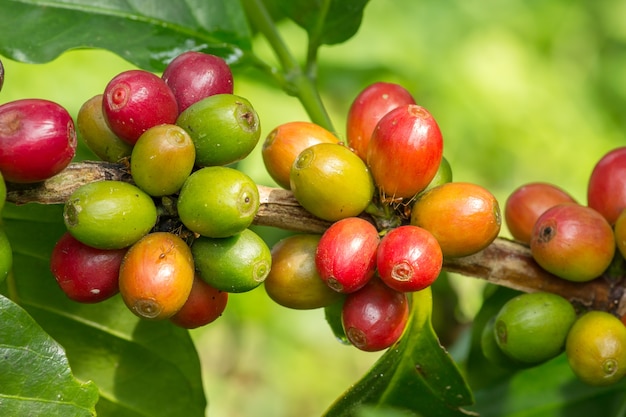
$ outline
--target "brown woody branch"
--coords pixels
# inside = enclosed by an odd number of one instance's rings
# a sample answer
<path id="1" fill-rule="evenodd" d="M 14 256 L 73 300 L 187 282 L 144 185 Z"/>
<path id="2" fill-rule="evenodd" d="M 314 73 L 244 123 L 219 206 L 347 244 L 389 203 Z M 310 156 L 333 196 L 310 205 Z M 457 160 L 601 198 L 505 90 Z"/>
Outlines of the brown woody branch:
<path id="1" fill-rule="evenodd" d="M 607 274 L 587 283 L 574 283 L 559 278 L 545 271 L 534 261 L 528 248 L 521 244 L 504 238 L 497 238 L 493 243 L 481 252 L 463 258 L 449 258 L 444 260 L 444 267 L 446 271 L 486 280 L 494 284 L 525 292 L 545 291 L 560 294 L 581 308 L 599 309 L 614 312 L 620 315 L 626 314 L 626 296 L 621 274 L 616 278 Z M 90 182 L 104 180 L 133 181 L 123 165 L 89 161 L 72 164 L 58 175 L 44 182 L 35 184 L 7 184 L 7 201 L 17 204 L 35 203 L 46 204 L 63 204 L 75 189 L 81 185 Z M 258 185 L 261 200 L 260 208 L 254 221 L 258 225 L 270 226 L 302 233 L 321 233 L 332 223 L 320 219 L 307 212 L 296 200 L 290 191 Z"/>

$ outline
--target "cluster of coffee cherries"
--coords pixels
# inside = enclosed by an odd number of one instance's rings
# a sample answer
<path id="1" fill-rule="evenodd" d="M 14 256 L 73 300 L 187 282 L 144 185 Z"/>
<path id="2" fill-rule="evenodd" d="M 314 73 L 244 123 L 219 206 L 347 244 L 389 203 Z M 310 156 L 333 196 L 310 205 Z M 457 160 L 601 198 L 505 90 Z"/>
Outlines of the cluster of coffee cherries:
<path id="1" fill-rule="evenodd" d="M 408 294 L 428 288 L 440 275 L 444 257 L 459 257 L 471 255 L 485 248 L 498 236 L 501 223 L 499 206 L 494 196 L 482 186 L 466 182 L 452 182 L 451 166 L 443 155 L 442 133 L 432 114 L 419 104 L 404 87 L 394 83 L 378 82 L 368 86 L 357 95 L 349 108 L 345 142 L 315 123 L 296 121 L 278 126 L 267 135 L 261 152 L 268 172 L 278 185 L 291 191 L 299 204 L 314 216 L 331 223 L 322 234 L 300 234 L 285 238 L 272 248 L 272 268 L 264 286 L 269 296 L 283 306 L 298 309 L 310 309 L 340 304 L 342 329 L 348 342 L 365 351 L 378 351 L 389 347 L 399 339 L 405 329 L 409 313 Z"/>
<path id="2" fill-rule="evenodd" d="M 244 158 L 255 148 L 260 136 L 260 123 L 257 113 L 246 98 L 233 94 L 233 78 L 231 70 L 225 60 L 210 54 L 190 51 L 180 54 L 169 63 L 161 76 L 139 69 L 125 71 L 110 79 L 103 92 L 84 102 L 75 121 L 79 137 L 103 161 L 123 164 L 130 177 L 128 181 L 106 180 L 87 183 L 77 188 L 66 201 L 63 216 L 67 231 L 58 241 L 52 253 L 50 265 L 57 282 L 69 298 L 79 302 L 92 303 L 103 301 L 119 293 L 130 310 L 139 317 L 154 320 L 169 320 L 183 328 L 194 328 L 213 322 L 225 309 L 229 293 L 239 293 L 251 290 L 262 283 L 271 268 L 271 253 L 265 241 L 249 228 L 259 208 L 259 191 L 252 179 L 241 171 L 228 166 Z"/>
<path id="3" fill-rule="evenodd" d="M 626 146 L 612 150 L 598 159 L 587 184 L 587 204 L 580 204 L 568 192 L 554 184 L 543 182 L 527 183 L 514 190 L 505 203 L 505 221 L 514 239 L 529 248 L 533 258 L 541 268 L 561 279 L 577 283 L 582 283 L 598 279 L 619 279 L 615 271 L 622 271 L 626 252 L 626 189 L 624 183 L 626 176 Z M 500 319 L 495 318 L 495 328 L 486 332 L 495 332 L 498 346 L 510 359 L 528 365 L 540 363 L 564 351 L 574 373 L 583 381 L 591 385 L 607 385 L 621 380 L 626 373 L 626 328 L 618 316 L 605 311 L 582 311 L 578 315 L 570 303 L 556 294 L 526 295 L 517 298 L 525 300 L 512 302 L 516 308 L 505 306 Z M 487 357 L 494 356 L 492 336 L 487 336 Z M 545 336 L 538 335 L 546 330 Z"/>

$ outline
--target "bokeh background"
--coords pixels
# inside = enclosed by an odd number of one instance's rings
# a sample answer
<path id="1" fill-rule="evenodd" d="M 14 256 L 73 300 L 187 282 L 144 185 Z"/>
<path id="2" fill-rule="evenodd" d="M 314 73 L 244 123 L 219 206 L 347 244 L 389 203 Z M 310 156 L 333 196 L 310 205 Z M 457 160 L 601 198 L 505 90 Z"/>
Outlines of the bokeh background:
<path id="1" fill-rule="evenodd" d="M 586 183 L 595 163 L 604 153 L 626 143 L 626 1 L 604 0 L 588 2 L 520 0 L 498 1 L 372 0 L 366 7 L 362 25 L 356 36 L 343 44 L 325 47 L 320 50 L 319 85 L 338 134 L 345 135 L 346 115 L 351 101 L 363 87 L 375 81 L 397 82 L 405 86 L 436 117 L 445 138 L 444 154 L 451 164 L 455 181 L 470 181 L 489 188 L 503 207 L 507 197 L 519 185 L 534 181 L 554 182 L 569 192 L 580 202 L 586 202 Z M 209 326 L 191 332 L 201 358 L 210 415 L 236 417 L 296 417 L 319 416 L 345 390 L 365 373 L 381 354 L 361 352 L 336 341 L 324 320 L 323 311 L 292 311 L 274 304 L 261 289 L 231 297 L 225 315 Z M 6 73 L 0 103 L 33 96 L 57 101 L 75 115 L 84 101 L 99 93 L 114 75 L 133 66 L 107 51 L 69 51 L 51 63 L 34 65 L 14 62 L 3 57 Z M 484 282 L 478 279 L 447 274 L 436 284 L 435 325 L 447 347 L 461 361 L 467 339 L 465 331 L 481 304 Z M 249 99 L 260 115 L 264 137 L 273 127 L 288 121 L 309 119 L 295 98 L 286 95 L 264 75 L 250 68 L 235 68 L 235 92 Z M 259 147 L 238 166 L 261 184 L 274 186 L 263 165 Z M 292 50 L 302 59 L 306 38 L 303 31 L 286 21 L 279 27 Z M 282 230 L 256 227 L 270 245 L 289 233 Z M 273 60 L 271 52 L 260 39 L 254 47 L 261 56 Z M 510 236 L 504 225 L 501 236 Z"/>

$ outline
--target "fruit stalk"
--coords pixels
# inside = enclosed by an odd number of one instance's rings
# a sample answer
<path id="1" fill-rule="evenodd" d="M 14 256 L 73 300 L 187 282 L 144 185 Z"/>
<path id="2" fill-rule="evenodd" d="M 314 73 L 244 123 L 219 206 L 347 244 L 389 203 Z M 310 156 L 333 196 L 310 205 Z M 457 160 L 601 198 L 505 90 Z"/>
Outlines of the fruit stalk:
<path id="1" fill-rule="evenodd" d="M 623 267 L 619 268 L 616 278 L 605 277 L 582 283 L 571 282 L 559 278 L 542 269 L 533 259 L 529 248 L 512 240 L 499 237 L 491 245 L 479 252 L 470 256 L 444 259 L 443 270 L 471 277 L 483 279 L 491 283 L 526 292 L 546 291 L 558 294 L 568 299 L 578 306 L 614 312 L 620 315 L 626 313 L 626 295 L 622 283 Z M 43 204 L 64 204 L 73 191 L 82 185 L 93 181 L 116 180 L 131 182 L 131 178 L 124 165 L 105 162 L 86 161 L 72 163 L 61 173 L 41 183 L 27 184 L 7 183 L 7 201 L 16 204 L 36 203 Z M 260 207 L 252 224 L 274 227 L 301 233 L 322 233 L 333 223 L 316 218 L 305 210 L 296 200 L 291 191 L 258 185 L 260 200 Z"/>

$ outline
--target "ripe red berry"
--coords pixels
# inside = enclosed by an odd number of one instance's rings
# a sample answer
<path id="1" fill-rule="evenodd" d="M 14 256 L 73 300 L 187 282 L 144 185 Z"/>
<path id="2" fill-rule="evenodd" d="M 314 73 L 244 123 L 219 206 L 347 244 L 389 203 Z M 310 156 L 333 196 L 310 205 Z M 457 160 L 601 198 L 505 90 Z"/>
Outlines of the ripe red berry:
<path id="1" fill-rule="evenodd" d="M 6 181 L 20 183 L 30 183 L 43 181 L 55 175 L 67 167 L 75 154 L 77 143 L 74 121 L 65 108 L 58 104 L 47 100 L 39 99 L 22 99 L 6 103 L 0 106 L 0 169 Z"/>
<path id="2" fill-rule="evenodd" d="M 117 75 L 105 86 L 103 101 L 103 111 L 108 125 L 117 136 L 131 144 L 135 143 L 142 133 L 151 127 L 162 124 L 174 124 L 178 116 L 178 106 L 174 94 L 162 78 L 152 73 L 142 70 L 128 70 Z"/>
<path id="3" fill-rule="evenodd" d="M 170 62 L 162 74 L 162 78 L 172 91 L 178 104 L 180 113 L 192 104 L 212 95 L 219 94 L 233 94 L 233 75 L 225 60 L 218 56 L 196 51 L 188 51 L 179 55 Z"/>
<path id="4" fill-rule="evenodd" d="M 109 298 L 118 293 L 118 279 L 121 262 L 127 250 L 123 249 L 108 250 L 93 248 L 76 239 L 67 231 L 58 241 L 52 251 L 50 261 L 50 269 L 62 291 L 72 300 L 83 303 L 96 303 Z"/>
<path id="5" fill-rule="evenodd" d="M 190 294 L 180 310 L 170 317 L 170 321 L 178 326 L 189 329 L 200 327 L 215 321 L 222 314 L 226 307 L 228 298 L 228 293 L 215 288 L 210 285 L 196 275 L 194 278 Z"/>
<path id="6" fill-rule="evenodd" d="M 437 240 L 430 232 L 417 226 L 405 225 L 391 230 L 383 237 L 378 248 L 376 265 L 379 274 L 384 283 L 396 290 L 404 292 L 419 291 L 431 285 L 438 277 L 442 269 L 443 257 L 441 249 Z"/>
<path id="7" fill-rule="evenodd" d="M 379 280 L 374 278 L 369 281 L 363 288 L 347 295 L 342 308 L 342 324 L 347 338 L 358 349 L 366 351 L 377 351 L 388 348 L 400 338 L 406 326 L 409 312 L 407 294 L 392 289 Z"/>
<path id="8" fill-rule="evenodd" d="M 380 239 L 377 229 L 368 221 L 358 217 L 349 217 L 333 223 L 323 234 L 318 244 L 315 259 L 316 267 L 321 278 L 328 286 L 336 291 L 344 293 L 351 293 L 363 287 L 374 274 L 376 265 L 376 252 Z"/>
<path id="9" fill-rule="evenodd" d="M 626 147 L 621 147 L 613 150 L 604 155 L 595 165 L 589 180 L 587 192 L 588 206 L 594 209 L 604 216 L 612 226 L 616 221 L 621 212 L 626 208 Z"/>

